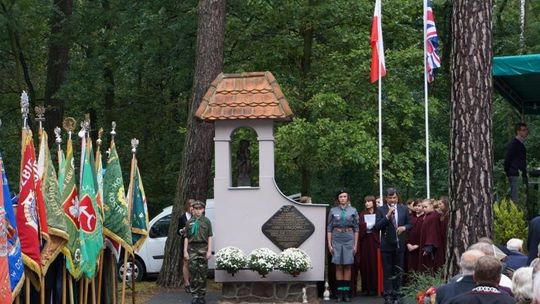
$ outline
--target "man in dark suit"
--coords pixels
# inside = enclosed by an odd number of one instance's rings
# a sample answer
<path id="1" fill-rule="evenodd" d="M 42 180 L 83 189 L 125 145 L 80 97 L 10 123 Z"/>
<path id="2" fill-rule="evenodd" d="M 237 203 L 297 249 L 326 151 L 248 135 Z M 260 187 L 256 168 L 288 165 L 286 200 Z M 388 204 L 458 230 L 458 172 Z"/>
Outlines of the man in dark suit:
<path id="1" fill-rule="evenodd" d="M 460 273 L 462 276 L 455 281 L 447 284 L 441 285 L 436 288 L 436 304 L 447 304 L 451 298 L 469 291 L 476 287 L 476 283 L 474 282 L 473 275 L 477 260 L 481 257 L 486 255 L 482 251 L 476 250 L 466 250 L 461 256 L 460 261 Z"/>
<path id="2" fill-rule="evenodd" d="M 519 201 L 518 190 L 519 172 L 521 171 L 523 180 L 525 184 L 527 183 L 526 160 L 526 150 L 524 142 L 528 135 L 528 129 L 526 123 L 517 123 L 515 129 L 516 135 L 508 145 L 504 163 L 504 169 L 510 185 L 510 197 L 515 204 Z"/>
<path id="3" fill-rule="evenodd" d="M 528 232 L 527 244 L 528 250 L 528 259 L 527 264 L 530 264 L 534 259 L 538 257 L 538 247 L 540 243 L 540 216 L 536 216 L 536 217 L 532 219 L 529 223 Z"/>
<path id="4" fill-rule="evenodd" d="M 384 290 L 384 294 L 385 304 L 393 304 L 402 302 L 401 296 L 399 292 L 401 285 L 401 281 L 404 265 L 404 255 L 406 247 L 406 231 L 412 228 L 407 207 L 399 203 L 398 191 L 394 188 L 388 188 L 386 192 L 386 204 L 377 209 L 376 218 L 376 223 L 374 229 L 381 232 L 381 250 L 383 266 Z"/>

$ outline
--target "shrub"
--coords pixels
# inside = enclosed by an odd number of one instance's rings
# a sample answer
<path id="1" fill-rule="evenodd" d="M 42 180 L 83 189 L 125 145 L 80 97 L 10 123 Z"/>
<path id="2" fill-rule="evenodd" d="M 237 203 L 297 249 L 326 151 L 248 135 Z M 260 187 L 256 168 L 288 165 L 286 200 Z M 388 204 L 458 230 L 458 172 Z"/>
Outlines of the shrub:
<path id="1" fill-rule="evenodd" d="M 503 198 L 500 202 L 496 202 L 493 207 L 494 214 L 493 233 L 493 239 L 495 243 L 505 245 L 508 240 L 512 238 L 518 238 L 523 240 L 527 240 L 528 229 L 528 225 L 525 219 L 524 211 L 522 210 L 510 200 Z"/>

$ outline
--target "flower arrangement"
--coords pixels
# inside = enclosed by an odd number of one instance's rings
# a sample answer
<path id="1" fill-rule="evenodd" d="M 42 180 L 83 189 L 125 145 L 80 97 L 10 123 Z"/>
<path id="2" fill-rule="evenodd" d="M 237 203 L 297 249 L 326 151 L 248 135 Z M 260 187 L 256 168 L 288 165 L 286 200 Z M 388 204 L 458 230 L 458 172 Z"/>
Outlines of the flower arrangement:
<path id="1" fill-rule="evenodd" d="M 308 254 L 304 251 L 300 249 L 296 248 L 289 248 L 285 250 L 278 256 L 277 267 L 284 272 L 296 276 L 303 272 L 304 272 L 313 267 L 312 266 L 311 260 Z"/>
<path id="2" fill-rule="evenodd" d="M 245 267 L 247 263 L 247 259 L 243 251 L 236 247 L 230 246 L 220 249 L 216 254 L 216 265 L 217 269 L 225 270 L 233 275 L 239 270 Z"/>
<path id="3" fill-rule="evenodd" d="M 251 270 L 256 271 L 265 278 L 265 275 L 272 271 L 277 261 L 277 254 L 271 250 L 267 248 L 259 248 L 252 251 L 247 258 L 248 262 L 248 266 Z"/>

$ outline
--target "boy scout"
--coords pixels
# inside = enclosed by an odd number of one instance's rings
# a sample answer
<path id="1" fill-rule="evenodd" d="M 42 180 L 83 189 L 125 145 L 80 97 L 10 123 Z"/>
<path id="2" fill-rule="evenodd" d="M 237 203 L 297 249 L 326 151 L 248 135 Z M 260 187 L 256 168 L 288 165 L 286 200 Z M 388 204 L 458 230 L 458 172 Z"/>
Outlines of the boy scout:
<path id="1" fill-rule="evenodd" d="M 204 298 L 206 293 L 206 278 L 208 267 L 208 260 L 211 256 L 212 240 L 212 228 L 210 220 L 203 215 L 205 207 L 203 202 L 197 200 L 192 203 L 192 218 L 186 224 L 186 229 L 187 235 L 184 240 L 184 257 L 188 259 L 191 291 L 193 297 L 191 304 L 202 304 L 206 303 Z"/>

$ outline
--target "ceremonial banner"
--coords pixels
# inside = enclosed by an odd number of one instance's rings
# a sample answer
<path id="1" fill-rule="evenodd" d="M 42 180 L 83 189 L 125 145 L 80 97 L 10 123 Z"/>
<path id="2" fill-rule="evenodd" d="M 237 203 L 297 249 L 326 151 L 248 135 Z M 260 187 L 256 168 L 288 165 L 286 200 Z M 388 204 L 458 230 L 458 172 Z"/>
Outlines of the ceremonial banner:
<path id="1" fill-rule="evenodd" d="M 6 220 L 5 224 L 7 227 L 7 247 L 9 267 L 9 274 L 12 297 L 16 297 L 19 293 L 24 281 L 24 269 L 20 242 L 13 208 L 11 198 L 9 186 L 2 158 L 0 155 L 0 169 L 2 172 L 2 181 L 3 185 L 2 189 L 3 193 L 4 208 L 6 213 Z"/>
<path id="2" fill-rule="evenodd" d="M 10 199 L 6 202 L 4 201 L 3 190 L 3 179 L 0 179 L 0 303 L 12 303 L 12 294 L 9 276 L 8 248 L 8 232 L 7 217 L 5 209 L 3 204 L 11 204 Z"/>
<path id="3" fill-rule="evenodd" d="M 72 140 L 70 137 L 67 142 L 66 153 L 66 159 L 64 162 L 64 173 L 62 198 L 64 215 L 67 230 L 69 237 L 64 254 L 66 258 L 66 266 L 71 275 L 76 279 L 78 279 L 80 274 L 80 249 L 79 226 L 79 202 L 76 184 L 75 182 L 76 178 L 75 172 L 73 152 L 73 145 Z"/>
<path id="4" fill-rule="evenodd" d="M 102 217 L 102 218 L 104 222 L 104 213 L 103 204 L 104 192 L 103 188 L 104 180 L 103 174 L 102 157 L 100 150 L 100 146 L 98 145 L 95 156 L 95 170 L 96 174 L 97 190 L 98 199 L 97 200 L 99 205 L 100 213 Z"/>
<path id="5" fill-rule="evenodd" d="M 125 191 L 120 164 L 114 140 L 111 141 L 110 152 L 104 179 L 104 208 L 105 212 L 104 233 L 106 236 L 118 243 L 123 247 L 130 252 L 132 251 L 132 241 L 128 218 L 128 206 L 125 195 Z"/>
<path id="6" fill-rule="evenodd" d="M 65 155 L 63 151 L 59 149 L 57 153 L 58 161 L 58 180 L 59 192 L 61 196 L 63 192 L 63 185 L 65 170 Z"/>
<path id="7" fill-rule="evenodd" d="M 63 249 L 69 238 L 67 231 L 64 215 L 55 168 L 51 159 L 50 151 L 48 147 L 48 137 L 46 132 L 42 129 L 41 133 L 40 148 L 38 160 L 38 174 L 41 181 L 41 188 L 43 195 L 46 210 L 49 239 L 46 246 L 42 249 L 41 254 L 42 259 L 43 273 L 46 273 L 49 266 Z"/>
<path id="8" fill-rule="evenodd" d="M 36 193 L 36 183 L 39 184 L 37 175 L 35 153 L 31 131 L 23 128 L 22 136 L 23 150 L 22 155 L 20 177 L 20 187 L 19 202 L 17 206 L 16 219 L 23 256 L 23 260 L 26 266 L 41 277 L 41 258 L 40 249 L 41 239 L 39 234 L 40 230 L 45 233 L 47 228 L 46 223 L 40 227 L 41 222 L 40 217 L 40 210 L 44 211 L 44 206 L 39 204 L 36 197 L 40 193 Z"/>
<path id="9" fill-rule="evenodd" d="M 148 236 L 148 217 L 147 204 L 142 181 L 139 169 L 137 164 L 134 178 L 133 185 L 130 189 L 133 189 L 134 192 L 132 206 L 131 225 L 133 248 L 134 251 L 137 251 Z"/>
<path id="10" fill-rule="evenodd" d="M 372 58 L 371 63 L 371 83 L 375 82 L 381 77 L 385 76 L 386 72 L 384 50 L 383 42 L 381 12 L 381 0 L 376 0 L 373 18 L 372 20 L 371 37 Z"/>
<path id="11" fill-rule="evenodd" d="M 81 168 L 81 176 L 79 200 L 80 201 L 79 210 L 79 215 L 80 229 L 79 233 L 81 245 L 81 269 L 87 278 L 92 279 L 96 272 L 97 258 L 103 246 L 102 223 L 102 218 L 98 211 L 98 197 L 97 192 L 91 141 L 86 139 L 86 135 L 84 135 L 82 141 L 82 148 L 83 162 Z"/>

